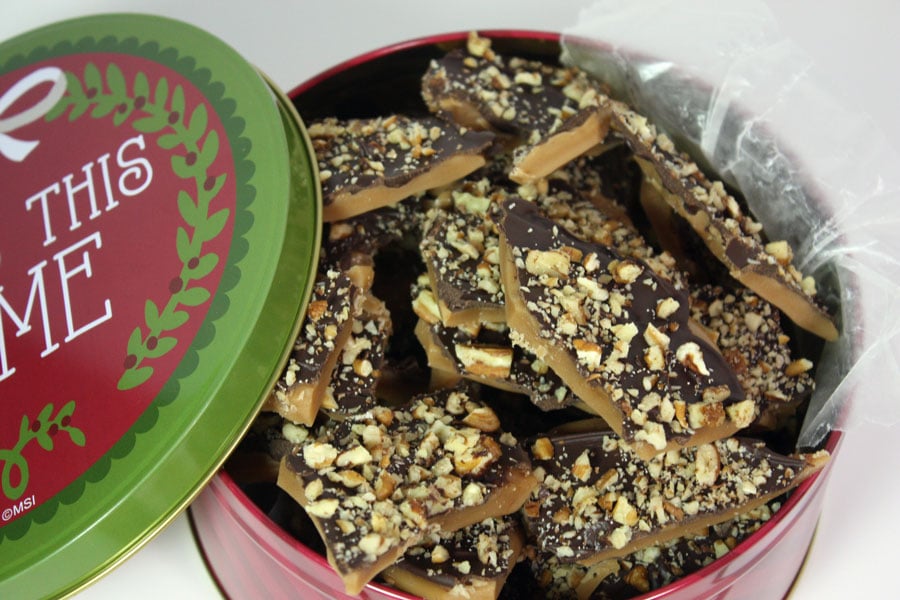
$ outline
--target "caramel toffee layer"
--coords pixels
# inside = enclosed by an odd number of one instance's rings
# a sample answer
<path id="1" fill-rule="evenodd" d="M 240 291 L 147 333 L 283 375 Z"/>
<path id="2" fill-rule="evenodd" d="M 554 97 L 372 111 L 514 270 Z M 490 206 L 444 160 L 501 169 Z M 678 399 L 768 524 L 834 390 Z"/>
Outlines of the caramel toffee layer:
<path id="1" fill-rule="evenodd" d="M 463 131 L 447 121 L 432 117 L 412 118 L 399 115 L 364 120 L 354 119 L 345 121 L 329 118 L 311 124 L 308 129 L 316 155 L 323 195 L 323 218 L 327 221 L 342 220 L 382 206 L 393 204 L 419 192 L 451 183 L 486 164 L 482 155 L 494 140 L 489 132 Z"/>
<path id="2" fill-rule="evenodd" d="M 394 561 L 434 526 L 452 531 L 488 518 L 516 512 L 535 485 L 528 456 L 510 435 L 502 432 L 496 414 L 461 388 L 444 390 L 414 398 L 405 406 L 392 409 L 380 406 L 324 428 L 319 435 L 299 446 L 284 459 L 277 483 L 306 508 L 325 542 L 331 564 L 342 575 L 349 593 L 357 593 L 371 578 Z"/>
<path id="3" fill-rule="evenodd" d="M 541 484 L 523 509 L 525 523 L 541 551 L 555 556 L 562 561 L 589 564 L 628 553 L 729 519 L 769 500 L 795 486 L 822 466 L 827 459 L 827 453 L 794 457 L 779 455 L 767 449 L 762 442 L 749 439 L 731 438 L 663 454 L 646 461 L 639 460 L 630 447 L 614 434 L 601 432 L 532 439 L 530 445 L 535 472 Z"/>
<path id="4" fill-rule="evenodd" d="M 516 337 L 559 375 L 576 394 L 628 440 L 637 444 L 643 457 L 686 443 L 697 443 L 696 432 L 705 428 L 712 437 L 723 437 L 750 423 L 756 408 L 742 400 L 744 394 L 733 372 L 714 346 L 705 337 L 694 334 L 689 325 L 689 298 L 652 272 L 643 262 L 624 258 L 606 246 L 582 243 L 542 216 L 535 205 L 521 200 L 504 203 L 505 215 L 501 223 L 501 265 L 505 289 L 516 291 L 507 298 L 507 320 Z"/>

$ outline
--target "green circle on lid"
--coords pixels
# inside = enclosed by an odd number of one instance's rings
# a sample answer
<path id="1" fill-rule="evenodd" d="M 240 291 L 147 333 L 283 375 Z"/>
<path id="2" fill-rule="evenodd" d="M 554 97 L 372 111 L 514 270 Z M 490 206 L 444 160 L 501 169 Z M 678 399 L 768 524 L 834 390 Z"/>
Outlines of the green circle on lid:
<path id="1" fill-rule="evenodd" d="M 222 121 L 234 161 L 237 195 L 232 240 L 222 274 L 195 338 L 156 398 L 112 448 L 53 499 L 44 499 L 26 515 L 0 527 L 0 598 L 51 597 L 74 593 L 124 560 L 179 514 L 209 480 L 244 435 L 283 366 L 298 329 L 313 282 L 321 236 L 321 199 L 308 139 L 290 102 L 271 89 L 263 77 L 234 50 L 213 36 L 190 25 L 161 17 L 123 14 L 87 17 L 44 27 L 0 44 L 0 75 L 54 57 L 93 52 L 138 56 L 158 62 L 186 77 L 201 92 Z"/>

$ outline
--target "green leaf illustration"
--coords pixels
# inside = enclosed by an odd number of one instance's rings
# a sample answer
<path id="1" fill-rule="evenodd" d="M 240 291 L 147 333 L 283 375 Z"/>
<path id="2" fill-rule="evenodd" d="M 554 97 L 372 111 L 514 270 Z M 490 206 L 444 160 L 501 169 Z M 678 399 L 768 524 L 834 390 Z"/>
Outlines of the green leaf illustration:
<path id="1" fill-rule="evenodd" d="M 73 427 L 68 427 L 64 429 L 68 433 L 71 440 L 74 444 L 80 447 L 85 446 L 86 440 L 84 433 L 80 429 Z"/>
<path id="2" fill-rule="evenodd" d="M 170 111 L 183 115 L 185 110 L 185 97 L 183 87 L 177 84 L 173 91 L 171 98 Z"/>
<path id="3" fill-rule="evenodd" d="M 103 85 L 101 73 L 94 63 L 89 63 L 85 66 L 84 77 L 85 87 L 90 90 L 99 95 L 103 90 Z"/>
<path id="4" fill-rule="evenodd" d="M 179 191 L 177 201 L 179 212 L 184 222 L 192 227 L 196 227 L 201 218 L 200 216 L 198 207 L 191 196 L 184 191 Z"/>
<path id="5" fill-rule="evenodd" d="M 187 263 L 194 255 L 190 240 L 189 234 L 183 227 L 179 227 L 176 233 L 176 248 L 179 258 L 183 263 Z"/>
<path id="6" fill-rule="evenodd" d="M 136 97 L 148 98 L 150 94 L 150 85 L 147 76 L 142 72 L 136 73 L 133 85 L 133 92 Z"/>
<path id="7" fill-rule="evenodd" d="M 137 327 L 132 331 L 127 344 L 127 353 L 136 356 L 141 350 L 143 343 L 143 333 L 141 327 Z"/>
<path id="8" fill-rule="evenodd" d="M 156 325 L 160 319 L 160 313 L 158 307 L 152 300 L 148 299 L 145 304 L 145 321 L 150 329 L 157 329 Z"/>
<path id="9" fill-rule="evenodd" d="M 42 428 L 42 430 L 36 433 L 35 438 L 39 444 L 44 450 L 49 451 L 53 451 L 53 440 L 51 436 L 49 436 L 46 430 Z"/>
<path id="10" fill-rule="evenodd" d="M 101 118 L 107 115 L 116 108 L 116 103 L 115 99 L 109 96 L 102 96 L 95 101 L 94 108 L 91 112 L 91 116 L 94 118 Z"/>
<path id="11" fill-rule="evenodd" d="M 181 178 L 186 179 L 196 178 L 198 175 L 203 173 L 203 169 L 199 167 L 196 163 L 189 165 L 184 156 L 175 154 L 171 156 L 170 162 L 173 172 Z"/>
<path id="12" fill-rule="evenodd" d="M 160 107 L 164 107 L 169 94 L 169 88 L 168 81 L 164 78 L 160 78 L 157 82 L 154 97 L 154 104 Z"/>
<path id="13" fill-rule="evenodd" d="M 41 411 L 36 419 L 40 422 L 44 422 L 50 420 L 53 409 L 53 403 L 48 403 Z"/>
<path id="14" fill-rule="evenodd" d="M 219 262 L 219 257 L 214 253 L 209 253 L 199 258 L 197 266 L 189 271 L 190 275 L 193 279 L 201 279 L 211 273 L 215 268 Z"/>
<path id="15" fill-rule="evenodd" d="M 73 415 L 75 407 L 76 406 L 75 401 L 68 401 L 59 411 L 56 416 L 57 420 L 61 420 L 65 417 Z"/>
<path id="16" fill-rule="evenodd" d="M 209 168 L 209 167 L 215 159 L 219 151 L 219 139 L 216 130 L 210 131 L 205 140 L 201 150 L 198 162 L 203 165 L 204 170 Z"/>
<path id="17" fill-rule="evenodd" d="M 182 310 L 178 310 L 171 313 L 167 322 L 168 328 L 170 330 L 176 329 L 180 327 L 186 323 L 189 319 L 189 313 Z"/>
<path id="18" fill-rule="evenodd" d="M 214 179 L 212 187 L 207 190 L 207 193 L 213 196 L 217 195 L 221 190 L 227 178 L 226 174 L 222 174 Z"/>
<path id="19" fill-rule="evenodd" d="M 107 66 L 106 77 L 106 81 L 112 95 L 119 97 L 123 97 L 127 95 L 126 82 L 121 70 L 115 63 L 111 63 Z"/>
<path id="20" fill-rule="evenodd" d="M 132 127 L 137 131 L 145 133 L 153 133 L 159 131 L 167 125 L 165 114 L 159 113 L 137 119 L 132 122 Z"/>
<path id="21" fill-rule="evenodd" d="M 191 115 L 188 128 L 188 135 L 189 139 L 196 143 L 201 137 L 208 125 L 208 116 L 206 107 L 203 103 L 196 107 Z"/>
<path id="22" fill-rule="evenodd" d="M 178 146 L 182 143 L 181 135 L 174 133 L 168 133 L 159 136 L 157 139 L 157 143 L 162 149 L 171 150 Z"/>
<path id="23" fill-rule="evenodd" d="M 211 240 L 218 236 L 224 228 L 228 220 L 230 213 L 229 209 L 223 209 L 210 216 L 202 226 L 198 228 L 198 234 L 205 240 Z"/>
<path id="24" fill-rule="evenodd" d="M 141 367 L 139 368 L 126 370 L 122 375 L 117 385 L 118 389 L 123 391 L 137 387 L 146 382 L 153 375 L 153 369 L 150 367 Z"/>
<path id="25" fill-rule="evenodd" d="M 188 306 L 199 306 L 208 300 L 210 296 L 209 291 L 201 287 L 194 287 L 185 290 L 180 293 L 179 298 L 182 303 Z"/>
<path id="26" fill-rule="evenodd" d="M 177 345 L 177 338 L 166 336 L 168 337 L 162 337 L 156 338 L 156 343 L 151 350 L 149 347 L 145 355 L 148 358 L 157 358 L 164 355 L 170 351 Z"/>

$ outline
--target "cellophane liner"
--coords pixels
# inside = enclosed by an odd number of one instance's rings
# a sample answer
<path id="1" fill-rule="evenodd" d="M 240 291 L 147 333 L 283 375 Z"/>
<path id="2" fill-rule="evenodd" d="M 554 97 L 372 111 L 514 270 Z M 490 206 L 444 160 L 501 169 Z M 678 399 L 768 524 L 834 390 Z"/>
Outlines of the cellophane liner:
<path id="1" fill-rule="evenodd" d="M 613 94 L 647 116 L 712 175 L 738 189 L 769 240 L 787 240 L 794 249 L 796 266 L 805 274 L 815 276 L 820 297 L 836 317 L 840 333 L 839 340 L 825 344 L 816 366 L 816 386 L 797 443 L 798 448 L 816 448 L 832 430 L 848 431 L 864 419 L 890 426 L 900 421 L 900 255 L 900 156 L 864 109 L 850 108 L 826 87 L 817 66 L 799 46 L 780 31 L 768 7 L 757 0 L 601 0 L 581 12 L 576 24 L 562 33 L 562 62 L 578 66 L 609 85 Z"/>

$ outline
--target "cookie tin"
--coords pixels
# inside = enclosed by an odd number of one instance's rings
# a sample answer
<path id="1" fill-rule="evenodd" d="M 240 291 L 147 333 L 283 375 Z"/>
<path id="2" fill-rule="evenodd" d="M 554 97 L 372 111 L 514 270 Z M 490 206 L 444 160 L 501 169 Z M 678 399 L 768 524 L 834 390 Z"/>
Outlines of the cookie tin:
<path id="1" fill-rule="evenodd" d="M 0 432 L 0 598 L 63 596 L 78 590 L 126 558 L 182 511 L 212 476 L 249 425 L 285 361 L 308 296 L 318 256 L 321 202 L 306 132 L 292 105 L 231 47 L 193 26 L 159 17 L 125 14 L 87 17 L 45 27 L 0 43 Z"/>
<path id="2" fill-rule="evenodd" d="M 342 580 L 329 565 L 321 550 L 302 542 L 268 516 L 279 511 L 278 498 L 268 489 L 240 486 L 225 469 L 215 476 L 191 506 L 190 513 L 197 538 L 207 563 L 221 589 L 229 597 L 352 599 L 346 594 Z M 645 599 L 738 598 L 780 598 L 787 594 L 801 568 L 815 532 L 830 471 L 830 465 L 797 487 L 768 522 L 722 557 L 694 573 L 641 597 Z M 449 48 L 464 44 L 467 32 L 453 32 L 407 41 L 374 50 L 337 65 L 299 85 L 289 94 L 300 114 L 308 120 L 330 116 L 373 116 L 391 111 L 420 110 L 419 81 L 430 59 L 442 56 Z M 552 32 L 501 30 L 480 32 L 505 53 L 554 60 L 560 55 L 559 35 Z M 375 581 L 368 583 L 359 598 L 385 600 L 414 600 L 413 596 Z M 841 432 L 832 432 L 824 446 L 835 457 L 840 447 Z M 827 212 L 825 205 L 814 208 Z"/>

